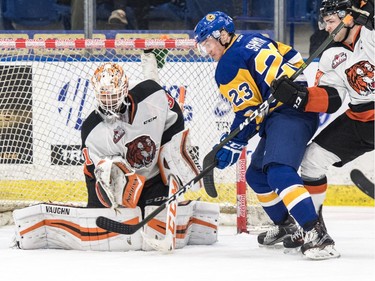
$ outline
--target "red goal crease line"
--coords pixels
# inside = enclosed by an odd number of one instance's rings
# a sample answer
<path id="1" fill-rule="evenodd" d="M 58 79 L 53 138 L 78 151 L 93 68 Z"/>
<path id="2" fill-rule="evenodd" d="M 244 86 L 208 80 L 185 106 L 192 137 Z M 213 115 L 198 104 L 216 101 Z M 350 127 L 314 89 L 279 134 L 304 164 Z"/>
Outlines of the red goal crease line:
<path id="1" fill-rule="evenodd" d="M 9 48 L 17 49 L 56 49 L 63 48 L 86 49 L 105 48 L 112 49 L 116 48 L 123 49 L 170 49 L 174 48 L 179 49 L 191 49 L 196 47 L 196 43 L 194 39 L 62 39 L 48 39 L 44 40 L 38 39 L 0 39 L 0 49 L 11 49 Z"/>

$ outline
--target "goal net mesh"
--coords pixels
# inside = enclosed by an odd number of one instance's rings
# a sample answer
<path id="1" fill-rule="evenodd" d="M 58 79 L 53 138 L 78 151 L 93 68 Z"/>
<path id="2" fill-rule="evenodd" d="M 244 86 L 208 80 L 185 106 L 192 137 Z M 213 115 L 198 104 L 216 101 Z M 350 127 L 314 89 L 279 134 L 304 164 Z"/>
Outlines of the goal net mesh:
<path id="1" fill-rule="evenodd" d="M 178 102 L 183 94 L 183 110 L 186 126 L 190 131 L 192 148 L 201 166 L 204 157 L 220 139 L 221 134 L 228 130 L 233 118 L 230 104 L 220 97 L 214 80 L 215 64 L 211 59 L 200 56 L 195 49 L 193 40 L 138 40 L 72 40 L 38 41 L 0 40 L 0 47 L 0 189 L 0 212 L 9 211 L 40 202 L 85 206 L 87 194 L 84 180 L 80 133 L 82 122 L 94 108 L 94 96 L 90 79 L 94 71 L 100 64 L 110 61 L 120 63 L 130 80 L 130 87 L 143 79 L 140 55 L 144 48 L 163 48 L 168 49 L 165 65 L 158 71 L 162 86 Z M 236 213 L 236 167 L 233 166 L 222 171 L 215 169 L 215 182 L 219 194 L 217 198 L 210 198 L 203 189 L 197 192 L 188 192 L 184 198 L 220 203 L 223 212 Z M 249 225 L 257 225 L 268 224 L 254 195 L 248 187 L 247 200 Z"/>

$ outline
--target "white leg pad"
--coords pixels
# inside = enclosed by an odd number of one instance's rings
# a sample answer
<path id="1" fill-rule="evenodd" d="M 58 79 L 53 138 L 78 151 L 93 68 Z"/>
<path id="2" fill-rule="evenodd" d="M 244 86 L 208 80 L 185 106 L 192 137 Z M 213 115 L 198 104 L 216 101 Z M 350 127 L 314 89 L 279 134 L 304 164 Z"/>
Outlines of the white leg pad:
<path id="1" fill-rule="evenodd" d="M 120 251 L 141 250 L 142 242 L 142 237 L 139 231 L 132 235 L 122 235 L 109 232 L 97 227 L 95 221 L 98 216 L 104 216 L 117 221 L 126 222 L 138 222 L 142 219 L 140 208 L 122 208 L 117 211 L 108 208 L 98 209 L 80 208 L 49 204 L 40 204 L 14 211 L 13 216 L 16 228 L 16 241 L 20 249 L 66 249 L 83 250 L 106 251 Z"/>
<path id="2" fill-rule="evenodd" d="M 218 228 L 218 222 L 220 211 L 219 204 L 197 201 L 196 201 L 193 218 L 193 222 L 191 232 L 191 234 L 188 245 L 210 245 L 217 242 Z"/>
<path id="3" fill-rule="evenodd" d="M 176 249 L 180 249 L 188 245 L 211 245 L 217 241 L 217 231 L 219 214 L 220 210 L 218 204 L 196 201 L 187 201 L 183 202 L 180 202 L 177 208 L 177 214 Z M 144 228 L 144 234 L 157 240 L 161 240 L 165 238 L 166 217 L 166 209 L 165 209 L 149 222 Z M 145 216 L 146 216 L 156 209 L 159 206 L 146 206 L 145 211 Z M 149 251 L 154 249 L 147 244 L 145 240 L 142 246 L 142 250 Z"/>

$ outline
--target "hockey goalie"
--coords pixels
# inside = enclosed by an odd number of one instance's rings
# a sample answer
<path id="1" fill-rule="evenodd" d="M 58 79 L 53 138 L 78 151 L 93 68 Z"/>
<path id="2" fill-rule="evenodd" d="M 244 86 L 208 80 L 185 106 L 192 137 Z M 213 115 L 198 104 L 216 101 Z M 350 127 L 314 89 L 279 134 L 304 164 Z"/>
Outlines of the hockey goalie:
<path id="1" fill-rule="evenodd" d="M 184 121 L 181 109 L 177 102 L 163 90 L 158 81 L 156 50 L 142 54 L 142 66 L 145 79 L 130 89 L 128 78 L 123 68 L 117 63 L 104 63 L 97 68 L 91 80 L 97 105 L 83 123 L 81 132 L 82 150 L 85 159 L 84 172 L 88 196 L 87 208 L 79 208 L 48 204 L 41 204 L 14 211 L 14 218 L 16 226 L 16 242 L 20 249 L 52 248 L 105 251 L 156 250 L 167 252 L 192 244 L 210 245 L 216 242 L 219 208 L 217 204 L 195 201 L 174 201 L 155 217 L 141 230 L 131 235 L 123 235 L 107 231 L 96 226 L 96 217 L 103 216 L 125 224 L 136 224 L 175 193 L 199 173 L 194 157 L 192 157 L 189 142 L 189 131 L 184 128 Z M 190 188 L 196 190 L 201 187 L 201 183 L 197 182 Z"/>

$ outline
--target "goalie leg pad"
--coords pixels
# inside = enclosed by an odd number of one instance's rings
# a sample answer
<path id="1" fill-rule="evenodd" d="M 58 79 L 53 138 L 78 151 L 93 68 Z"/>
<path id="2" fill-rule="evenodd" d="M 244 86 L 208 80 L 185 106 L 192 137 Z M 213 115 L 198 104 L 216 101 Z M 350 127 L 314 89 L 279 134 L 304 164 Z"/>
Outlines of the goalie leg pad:
<path id="1" fill-rule="evenodd" d="M 196 201 L 185 201 L 179 203 L 177 209 L 176 244 L 176 249 L 180 249 L 188 245 L 211 245 L 217 241 L 218 230 L 218 221 L 220 209 L 218 204 Z M 167 210 L 165 209 L 154 218 L 145 226 L 144 231 L 145 235 L 160 240 L 165 239 L 166 219 Z M 156 209 L 159 206 L 146 206 L 145 211 L 145 216 L 146 216 Z M 142 250 L 149 251 L 154 249 L 148 245 L 145 240 L 142 246 Z"/>
<path id="2" fill-rule="evenodd" d="M 192 225 L 190 238 L 188 244 L 191 245 L 210 245 L 217 242 L 218 230 L 218 223 L 220 211 L 220 208 L 218 204 L 198 201 L 195 203 L 194 212 L 192 220 Z"/>
<path id="3" fill-rule="evenodd" d="M 122 235 L 109 232 L 97 227 L 95 221 L 98 216 L 103 216 L 111 218 L 117 221 L 138 223 L 141 219 L 141 211 L 139 207 L 133 209 L 127 208 L 121 208 L 116 211 L 111 209 L 104 208 L 100 209 L 79 208 L 60 205 L 48 204 L 40 204 L 13 211 L 13 216 L 15 223 L 15 239 L 19 248 L 24 249 L 65 249 L 82 250 L 105 251 L 121 251 L 140 250 L 142 243 L 142 237 L 139 231 L 131 235 Z"/>
<path id="4" fill-rule="evenodd" d="M 180 205 L 177 206 L 176 229 L 176 237 L 175 248 L 178 249 L 182 248 L 187 245 L 190 237 L 191 231 L 191 221 L 193 214 L 194 209 L 195 201 L 187 201 L 187 203 L 182 206 Z M 165 239 L 167 214 L 167 209 L 165 209 L 152 219 L 144 228 L 144 235 L 153 238 L 157 240 L 161 240 Z M 155 210 L 159 206 L 152 206 L 150 205 L 145 207 L 145 216 L 146 216 Z M 144 240 L 142 247 L 142 250 L 149 251 L 154 249 Z"/>

